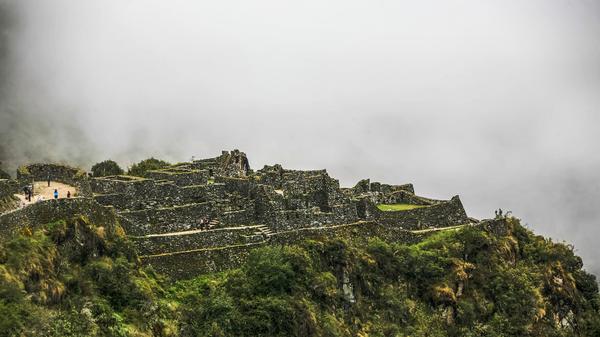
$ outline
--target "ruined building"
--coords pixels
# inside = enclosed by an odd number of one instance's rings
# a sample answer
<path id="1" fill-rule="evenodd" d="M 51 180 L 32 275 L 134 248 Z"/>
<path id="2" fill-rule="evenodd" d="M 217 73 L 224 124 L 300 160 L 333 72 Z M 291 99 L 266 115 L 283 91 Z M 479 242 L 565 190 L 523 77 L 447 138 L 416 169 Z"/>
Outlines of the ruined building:
<path id="1" fill-rule="evenodd" d="M 433 200 L 416 195 L 412 184 L 390 185 L 363 180 L 351 188 L 341 188 L 338 180 L 330 177 L 326 170 L 303 171 L 286 169 L 280 165 L 266 166 L 258 170 L 252 170 L 245 153 L 236 150 L 224 151 L 218 157 L 177 164 L 163 169 L 147 172 L 144 178 L 126 175 L 97 178 L 91 178 L 80 170 L 59 165 L 41 164 L 26 166 L 19 169 L 17 181 L 0 180 L 0 200 L 18 192 L 19 187 L 31 180 L 45 180 L 49 174 L 53 179 L 78 188 L 78 197 L 70 200 L 51 200 L 0 215 L 0 234 L 7 233 L 22 225 L 49 222 L 71 214 L 81 213 L 98 220 L 119 222 L 135 245 L 143 262 L 162 272 L 179 277 L 189 276 L 202 271 L 224 269 L 242 263 L 249 249 L 255 246 L 293 242 L 311 236 L 350 230 L 357 235 L 392 235 L 399 240 L 414 240 L 418 234 L 444 228 L 474 224 L 478 221 L 467 216 L 458 196 L 448 200 Z"/>

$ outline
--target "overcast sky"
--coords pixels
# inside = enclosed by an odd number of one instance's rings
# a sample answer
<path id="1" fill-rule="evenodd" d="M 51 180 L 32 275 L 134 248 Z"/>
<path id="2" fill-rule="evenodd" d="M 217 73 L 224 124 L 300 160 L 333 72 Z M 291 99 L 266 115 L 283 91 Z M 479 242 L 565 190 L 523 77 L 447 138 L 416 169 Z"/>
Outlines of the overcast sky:
<path id="1" fill-rule="evenodd" d="M 221 149 L 238 148 L 247 153 L 254 169 L 277 162 L 289 168 L 325 168 L 346 187 L 365 177 L 388 183 L 414 183 L 418 194 L 445 199 L 459 193 L 470 216 L 489 218 L 498 207 L 512 211 L 538 233 L 574 244 L 590 270 L 600 275 L 600 258 L 596 249 L 600 235 L 600 2 L 591 0 L 401 1 L 396 0 L 210 1 L 168 1 L 140 0 L 66 1 L 1 0 L 1 126 L 4 164 L 11 167 L 23 161 L 64 160 L 86 165 L 111 157 L 125 166 L 151 155 L 175 161 L 218 155 Z"/>

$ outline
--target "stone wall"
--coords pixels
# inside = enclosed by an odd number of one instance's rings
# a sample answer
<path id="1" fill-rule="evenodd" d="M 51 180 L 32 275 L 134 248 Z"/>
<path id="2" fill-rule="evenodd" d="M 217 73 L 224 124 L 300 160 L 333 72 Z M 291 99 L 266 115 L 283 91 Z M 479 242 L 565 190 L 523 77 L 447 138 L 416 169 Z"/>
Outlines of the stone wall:
<path id="1" fill-rule="evenodd" d="M 387 194 L 400 191 L 404 191 L 412 194 L 416 193 L 412 184 L 394 185 L 384 184 L 377 182 L 371 183 L 370 179 L 363 179 L 357 183 L 354 187 L 350 188 L 349 190 L 352 194 L 357 196 L 363 194 L 371 192 L 377 192 Z"/>
<path id="2" fill-rule="evenodd" d="M 355 222 L 359 220 L 357 215 L 355 206 L 351 204 L 345 205 L 334 206 L 330 212 L 322 212 L 317 206 L 309 209 L 283 210 L 271 213 L 269 218 L 266 218 L 264 223 L 268 224 L 270 228 L 276 231 L 284 231 L 308 227 L 318 227 L 339 224 L 343 224 Z"/>
<path id="3" fill-rule="evenodd" d="M 405 229 L 419 229 L 441 227 L 445 227 L 465 224 L 471 222 L 467 216 L 459 197 L 455 196 L 449 201 L 425 207 L 402 211 L 381 211 L 372 203 L 367 203 L 367 219 L 372 219 L 381 223 L 392 227 L 396 227 L 400 226 Z"/>
<path id="4" fill-rule="evenodd" d="M 254 243 L 213 249 L 207 249 L 188 251 L 172 254 L 157 255 L 142 257 L 142 261 L 145 265 L 150 266 L 159 273 L 165 274 L 175 279 L 188 279 L 202 274 L 227 270 L 240 267 L 246 262 L 251 250 L 265 245 L 265 243 Z"/>
<path id="5" fill-rule="evenodd" d="M 181 233 L 177 235 L 136 237 L 132 238 L 135 245 L 138 249 L 139 254 L 143 256 L 160 254 L 167 252 L 180 252 L 200 249 L 231 246 L 255 242 L 260 242 L 265 239 L 258 230 L 258 226 L 226 228 L 201 231 L 194 231 L 187 233 Z"/>
<path id="6" fill-rule="evenodd" d="M 257 219 L 255 218 L 254 213 L 252 209 L 241 209 L 243 210 L 228 211 L 220 213 L 216 217 L 219 221 L 222 226 L 239 225 L 243 225 L 254 224 L 258 223 Z"/>
<path id="7" fill-rule="evenodd" d="M 219 176 L 215 176 L 215 182 L 219 184 L 223 184 L 225 187 L 225 191 L 229 193 L 237 193 L 243 196 L 249 196 L 254 184 L 250 179 L 246 178 L 231 177 Z"/>
<path id="8" fill-rule="evenodd" d="M 176 186 L 186 186 L 203 185 L 207 184 L 209 177 L 209 170 L 187 170 L 169 169 L 163 170 L 149 171 L 146 173 L 146 177 L 151 179 L 160 180 L 165 180 L 173 182 Z"/>
<path id="9" fill-rule="evenodd" d="M 167 207 L 184 204 L 203 202 L 207 200 L 224 196 L 223 186 L 206 185 L 198 186 L 188 186 L 182 187 L 178 186 L 172 182 L 158 182 L 154 180 L 134 177 L 120 176 L 114 177 L 95 178 L 91 180 L 92 189 L 96 195 L 95 197 L 100 203 L 114 206 L 121 210 L 137 210 L 160 207 Z"/>
<path id="10" fill-rule="evenodd" d="M 205 217 L 210 219 L 216 217 L 214 203 L 210 202 L 199 203 L 162 208 L 154 208 L 141 210 L 120 212 L 119 214 L 123 219 L 122 224 L 128 235 L 133 235 L 135 236 L 153 234 L 158 234 L 196 229 L 200 228 L 200 222 L 201 218 Z"/>
<path id="11" fill-rule="evenodd" d="M 236 244 L 217 248 L 195 249 L 181 251 L 176 253 L 142 256 L 143 263 L 153 267 L 156 271 L 166 274 L 175 279 L 188 279 L 206 273 L 218 272 L 242 266 L 246 262 L 251 250 L 267 245 L 282 245 L 297 244 L 309 239 L 323 239 L 333 237 L 337 237 L 355 240 L 361 240 L 365 242 L 374 237 L 379 237 L 390 243 L 401 243 L 410 244 L 417 243 L 429 236 L 435 235 L 435 231 L 430 232 L 416 233 L 396 228 L 389 228 L 371 221 L 363 221 L 349 224 L 317 228 L 306 228 L 295 230 L 279 232 L 271 235 L 268 241 L 259 241 L 243 244 Z M 491 226 L 498 232 L 501 224 Z M 186 247 L 182 246 L 178 249 Z"/>
<path id="12" fill-rule="evenodd" d="M 0 215 L 0 236 L 5 237 L 14 233 L 25 227 L 35 228 L 41 225 L 48 223 L 71 218 L 78 215 L 82 215 L 88 217 L 92 223 L 105 226 L 118 224 L 115 212 L 112 208 L 103 207 L 92 199 L 88 198 L 72 198 L 70 199 L 62 199 L 42 201 L 32 204 L 24 208 Z"/>
<path id="13" fill-rule="evenodd" d="M 217 157 L 198 160 L 193 161 L 189 166 L 195 169 L 207 170 L 210 176 L 244 177 L 249 175 L 252 172 L 249 163 L 249 161 L 245 153 L 236 149 L 232 151 L 222 151 L 221 155 Z"/>
<path id="14" fill-rule="evenodd" d="M 400 204 L 421 205 L 425 205 L 423 206 L 438 204 L 445 201 L 440 200 L 436 200 L 422 197 L 406 191 L 400 190 L 383 196 L 379 199 L 377 203 L 386 204 Z"/>
<path id="15" fill-rule="evenodd" d="M 149 189 L 156 184 L 151 180 L 139 177 L 127 176 L 109 176 L 107 177 L 92 178 L 90 184 L 93 192 L 97 194 L 134 193 L 138 190 L 145 189 Z"/>

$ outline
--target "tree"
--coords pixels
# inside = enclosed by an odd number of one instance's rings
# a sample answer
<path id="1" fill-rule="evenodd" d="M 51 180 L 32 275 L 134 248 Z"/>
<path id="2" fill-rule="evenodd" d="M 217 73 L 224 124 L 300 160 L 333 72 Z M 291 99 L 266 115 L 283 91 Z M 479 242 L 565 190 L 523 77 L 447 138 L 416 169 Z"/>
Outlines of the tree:
<path id="1" fill-rule="evenodd" d="M 102 177 L 116 175 L 122 175 L 124 172 L 122 168 L 114 161 L 110 160 L 106 160 L 96 164 L 92 168 L 92 173 L 94 177 Z"/>

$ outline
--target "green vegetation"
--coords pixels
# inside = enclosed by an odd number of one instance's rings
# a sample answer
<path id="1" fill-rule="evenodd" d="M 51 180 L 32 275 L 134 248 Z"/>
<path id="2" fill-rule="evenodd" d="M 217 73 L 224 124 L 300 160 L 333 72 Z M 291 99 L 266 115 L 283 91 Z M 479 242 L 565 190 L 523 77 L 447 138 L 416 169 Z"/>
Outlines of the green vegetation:
<path id="1" fill-rule="evenodd" d="M 94 177 L 102 177 L 120 175 L 124 174 L 123 169 L 114 161 L 110 160 L 106 160 L 96 164 L 91 168 L 92 173 Z"/>
<path id="2" fill-rule="evenodd" d="M 0 198 L 0 213 L 1 213 L 15 209 L 18 207 L 18 198 L 17 198 L 13 196 L 5 196 L 7 197 Z"/>
<path id="3" fill-rule="evenodd" d="M 595 277 L 583 271 L 581 259 L 574 255 L 572 247 L 536 236 L 521 226 L 517 219 L 507 219 L 507 233 L 494 234 L 476 227 L 439 233 L 416 245 L 406 245 L 380 240 L 325 238 L 291 246 L 272 246 L 254 250 L 242 268 L 173 283 L 141 268 L 134 253 L 118 228 L 97 227 L 80 218 L 51 224 L 35 232 L 26 230 L 0 247 L 0 336 L 334 336 L 441 336 L 493 337 L 524 336 L 537 337 L 600 336 L 600 299 Z M 351 302 L 342 285 L 346 280 L 356 302 Z"/>
<path id="4" fill-rule="evenodd" d="M 141 177 L 145 177 L 147 171 L 157 170 L 171 166 L 168 162 L 151 157 L 131 166 L 131 167 L 128 171 L 128 175 L 138 176 Z"/>
<path id="5" fill-rule="evenodd" d="M 427 207 L 429 206 L 423 205 L 402 204 L 380 204 L 376 206 L 382 211 L 403 211 L 415 209 L 420 208 Z"/>
<path id="6" fill-rule="evenodd" d="M 17 170 L 17 175 L 20 176 L 27 176 L 31 174 L 27 166 L 19 166 Z"/>
<path id="7" fill-rule="evenodd" d="M 12 177 L 9 174 L 2 169 L 0 167 L 0 179 L 9 179 Z"/>

